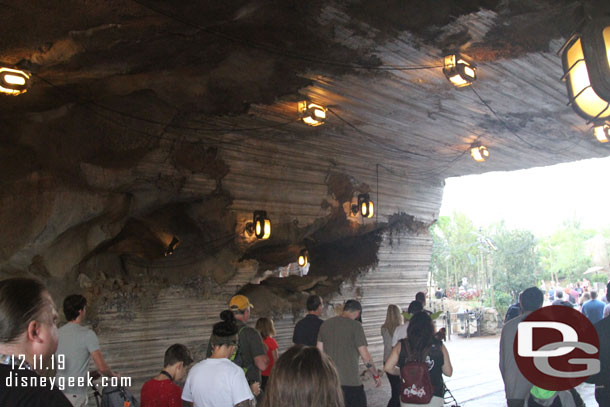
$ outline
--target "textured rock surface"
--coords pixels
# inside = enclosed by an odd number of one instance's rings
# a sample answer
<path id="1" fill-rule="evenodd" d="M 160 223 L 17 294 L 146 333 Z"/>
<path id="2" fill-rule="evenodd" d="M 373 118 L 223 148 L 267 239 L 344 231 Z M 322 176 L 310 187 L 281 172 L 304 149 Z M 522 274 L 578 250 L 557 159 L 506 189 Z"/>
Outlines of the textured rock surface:
<path id="1" fill-rule="evenodd" d="M 30 275 L 45 279 L 58 298 L 72 291 L 84 291 L 103 311 L 117 308 L 128 313 L 154 302 L 159 292 L 170 287 L 198 290 L 211 299 L 222 295 L 208 288 L 215 283 L 230 292 L 247 289 L 272 312 L 289 311 L 309 291 L 329 296 L 340 291 L 343 281 L 356 281 L 378 265 L 382 236 L 387 233 L 389 247 L 400 246 L 400 236 L 426 240 L 426 231 L 437 215 L 445 176 L 542 165 L 608 154 L 579 133 L 587 129 L 568 109 L 555 51 L 583 14 L 583 8 L 571 1 L 496 0 L 426 1 L 219 1 L 75 0 L 60 3 L 43 0 L 28 4 L 21 1 L 3 2 L 0 60 L 33 73 L 31 90 L 19 97 L 0 97 L 0 170 L 0 276 Z M 460 49 L 482 64 L 476 93 L 452 89 L 437 67 L 442 55 Z M 265 277 L 294 262 L 303 247 L 310 251 L 310 281 L 275 283 Z M 306 97 L 330 107 L 326 125 L 314 128 L 296 122 L 296 102 Z M 254 210 L 266 210 L 273 222 L 272 239 L 260 242 L 244 233 Z M 373 220 L 350 215 L 350 208 L 359 192 L 372 194 L 378 214 Z M 471 141 L 488 142 L 493 160 L 478 166 L 467 157 Z M 164 256 L 175 237 L 180 242 L 171 256 Z M 246 286 L 253 278 L 266 284 Z"/>

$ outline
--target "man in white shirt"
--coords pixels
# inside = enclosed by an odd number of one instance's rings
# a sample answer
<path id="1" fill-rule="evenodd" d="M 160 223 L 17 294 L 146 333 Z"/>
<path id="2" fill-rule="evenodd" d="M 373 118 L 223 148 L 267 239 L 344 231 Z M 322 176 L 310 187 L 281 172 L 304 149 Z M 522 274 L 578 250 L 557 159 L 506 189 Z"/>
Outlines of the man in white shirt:
<path id="1" fill-rule="evenodd" d="M 221 318 L 225 321 L 215 324 L 210 341 L 212 353 L 209 357 L 193 366 L 189 373 L 182 392 L 182 399 L 187 406 L 202 407 L 251 407 L 255 405 L 254 397 L 260 393 L 260 384 L 256 382 L 249 386 L 243 368 L 229 360 L 236 350 L 238 343 L 238 331 L 232 311 L 223 311 Z"/>

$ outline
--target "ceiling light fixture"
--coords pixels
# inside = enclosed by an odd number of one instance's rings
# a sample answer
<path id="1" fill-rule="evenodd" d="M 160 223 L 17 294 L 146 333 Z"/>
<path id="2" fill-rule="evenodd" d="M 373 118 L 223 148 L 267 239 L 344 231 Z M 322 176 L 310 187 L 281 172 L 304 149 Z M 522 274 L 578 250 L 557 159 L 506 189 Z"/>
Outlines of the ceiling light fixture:
<path id="1" fill-rule="evenodd" d="M 303 101 L 298 103 L 298 111 L 300 119 L 305 123 L 312 126 L 318 126 L 324 123 L 326 119 L 326 109 L 318 104 L 311 103 L 307 101 Z"/>
<path id="2" fill-rule="evenodd" d="M 16 96 L 21 94 L 27 92 L 29 86 L 30 78 L 29 74 L 21 70 L 13 69 L 5 67 L 0 67 L 0 93 Z"/>
<path id="3" fill-rule="evenodd" d="M 298 265 L 301 267 L 305 267 L 308 263 L 308 252 L 306 249 L 302 249 L 304 250 L 301 250 L 298 259 Z"/>
<path id="4" fill-rule="evenodd" d="M 566 83 L 570 104 L 578 115 L 586 119 L 588 123 L 610 118 L 610 16 L 601 16 L 593 19 L 583 27 L 582 32 L 572 36 L 561 49 L 564 74 L 562 78 Z"/>
<path id="5" fill-rule="evenodd" d="M 473 159 L 478 162 L 484 162 L 489 156 L 489 152 L 487 148 L 485 146 L 477 144 L 473 144 L 471 147 L 470 152 Z"/>
<path id="6" fill-rule="evenodd" d="M 595 126 L 594 127 L 594 134 L 597 140 L 601 143 L 607 143 L 610 139 L 610 125 L 607 123 L 600 123 Z"/>
<path id="7" fill-rule="evenodd" d="M 468 58 L 458 54 L 451 55 L 445 56 L 444 61 L 443 72 L 449 81 L 456 87 L 463 87 L 471 85 L 476 79 L 476 67 Z"/>

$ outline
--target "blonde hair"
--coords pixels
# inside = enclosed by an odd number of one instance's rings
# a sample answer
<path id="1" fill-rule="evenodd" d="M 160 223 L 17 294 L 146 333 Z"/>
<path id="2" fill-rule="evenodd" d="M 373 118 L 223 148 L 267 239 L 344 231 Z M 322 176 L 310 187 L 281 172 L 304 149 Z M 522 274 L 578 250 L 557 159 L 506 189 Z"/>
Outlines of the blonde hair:
<path id="1" fill-rule="evenodd" d="M 393 334 L 396 328 L 403 323 L 403 320 L 400 307 L 394 304 L 388 305 L 386 317 L 384 324 L 383 323 L 382 328 L 386 328 L 390 335 L 394 335 Z"/>
<path id="2" fill-rule="evenodd" d="M 262 337 L 265 338 L 276 335 L 276 333 L 274 325 L 273 320 L 269 318 L 262 317 L 257 320 L 255 327 L 261 334 Z"/>

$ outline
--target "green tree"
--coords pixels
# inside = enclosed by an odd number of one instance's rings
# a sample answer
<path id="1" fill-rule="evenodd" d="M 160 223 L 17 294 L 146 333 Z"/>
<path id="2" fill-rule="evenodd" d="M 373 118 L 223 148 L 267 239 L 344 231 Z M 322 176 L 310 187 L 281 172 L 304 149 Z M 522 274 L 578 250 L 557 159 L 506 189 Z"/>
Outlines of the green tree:
<path id="1" fill-rule="evenodd" d="M 463 277 L 467 277 L 471 281 L 477 281 L 481 267 L 479 263 L 479 242 L 477 230 L 470 219 L 466 215 L 459 213 L 453 213 L 452 216 L 441 216 L 431 230 L 433 242 L 430 271 L 435 282 L 446 288 L 459 285 Z"/>
<path id="2" fill-rule="evenodd" d="M 433 242 L 430 270 L 435 281 L 447 288 L 460 285 L 462 277 L 467 277 L 472 285 L 476 284 L 479 289 L 487 289 L 485 303 L 490 306 L 494 297 L 496 309 L 503 314 L 521 291 L 528 287 L 537 285 L 541 274 L 537 245 L 537 241 L 531 232 L 522 230 L 508 230 L 503 222 L 484 230 L 478 229 L 464 214 L 454 213 L 451 217 L 442 216 L 431 230 Z"/>
<path id="3" fill-rule="evenodd" d="M 566 279 L 570 281 L 575 281 L 582 278 L 584 272 L 590 267 L 592 259 L 586 252 L 584 242 L 595 235 L 595 231 L 587 229 L 582 229 L 580 223 L 577 219 L 571 219 L 564 222 L 562 228 L 551 235 L 551 236 L 541 240 L 539 244 L 541 256 L 541 264 L 544 271 L 543 276 L 544 279 L 555 281 Z"/>
<path id="4" fill-rule="evenodd" d="M 529 287 L 538 285 L 541 273 L 537 248 L 537 240 L 530 231 L 520 230 L 508 230 L 503 222 L 490 228 L 488 232 L 496 248 L 490 252 L 494 282 L 493 287 L 495 293 L 502 293 L 509 294 L 509 299 L 513 300 L 517 298 L 519 293 Z"/>

